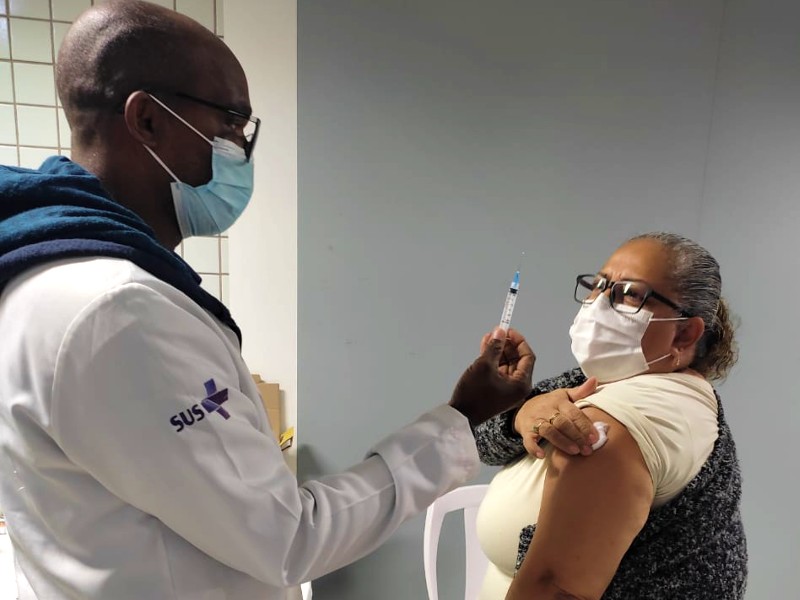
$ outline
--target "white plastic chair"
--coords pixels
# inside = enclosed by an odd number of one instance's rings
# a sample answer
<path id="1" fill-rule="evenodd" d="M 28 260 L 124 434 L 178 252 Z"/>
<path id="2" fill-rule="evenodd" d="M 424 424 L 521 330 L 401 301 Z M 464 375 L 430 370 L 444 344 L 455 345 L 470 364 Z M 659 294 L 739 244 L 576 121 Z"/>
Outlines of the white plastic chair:
<path id="1" fill-rule="evenodd" d="M 305 582 L 301 584 L 300 589 L 301 587 L 302 600 L 312 600 L 312 586 L 310 580 L 309 582 Z"/>
<path id="2" fill-rule="evenodd" d="M 463 510 L 464 518 L 466 566 L 465 589 L 465 600 L 476 600 L 488 565 L 488 560 L 479 546 L 476 528 L 476 519 L 479 506 L 489 486 L 484 484 L 459 487 L 436 500 L 427 510 L 424 531 L 424 542 L 423 555 L 425 576 L 429 600 L 438 600 L 437 563 L 439 537 L 444 517 L 447 513 L 457 510 Z"/>

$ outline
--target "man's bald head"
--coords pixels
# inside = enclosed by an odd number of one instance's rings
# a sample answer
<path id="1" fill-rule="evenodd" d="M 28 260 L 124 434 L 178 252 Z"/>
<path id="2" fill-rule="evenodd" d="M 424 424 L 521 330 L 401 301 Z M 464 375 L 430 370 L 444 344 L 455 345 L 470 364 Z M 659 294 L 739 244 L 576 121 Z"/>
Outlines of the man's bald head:
<path id="1" fill-rule="evenodd" d="M 88 9 L 73 23 L 60 48 L 57 67 L 57 89 L 72 131 L 71 159 L 98 178 L 112 198 L 134 211 L 151 226 L 162 245 L 173 249 L 181 240 L 171 187 L 174 179 L 194 187 L 208 182 L 212 176 L 212 146 L 210 141 L 218 137 L 242 146 L 244 133 L 243 116 L 251 113 L 247 80 L 240 64 L 224 43 L 197 22 L 170 10 L 139 0 L 113 0 Z"/>
<path id="2" fill-rule="evenodd" d="M 228 47 L 212 33 L 196 22 L 171 10 L 141 0 L 113 0 L 85 11 L 70 29 L 59 50 L 56 78 L 58 93 L 74 135 L 74 144 L 81 145 L 90 143 L 105 121 L 121 109 L 129 95 L 137 90 L 196 92 L 203 81 L 214 80 L 220 69 L 241 69 Z"/>

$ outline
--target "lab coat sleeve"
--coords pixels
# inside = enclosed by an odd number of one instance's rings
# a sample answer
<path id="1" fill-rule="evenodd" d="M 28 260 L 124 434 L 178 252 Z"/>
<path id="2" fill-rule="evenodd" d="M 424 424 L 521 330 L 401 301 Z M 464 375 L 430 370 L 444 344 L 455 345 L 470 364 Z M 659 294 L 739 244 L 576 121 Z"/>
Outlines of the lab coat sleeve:
<path id="1" fill-rule="evenodd" d="M 51 413 L 52 435 L 68 457 L 119 498 L 156 518 L 199 549 L 228 566 L 275 586 L 287 586 L 320 576 L 364 556 L 383 542 L 404 520 L 421 511 L 437 497 L 473 478 L 479 467 L 476 448 L 467 420 L 449 406 L 438 407 L 376 445 L 364 461 L 346 471 L 298 486 L 269 431 L 263 408 L 241 392 L 236 361 L 216 330 L 149 287 L 134 283 L 123 285 L 95 301 L 73 323 L 60 348 L 54 377 Z M 210 395 L 224 411 L 202 401 Z M 214 528 L 197 525 L 213 520 Z"/>

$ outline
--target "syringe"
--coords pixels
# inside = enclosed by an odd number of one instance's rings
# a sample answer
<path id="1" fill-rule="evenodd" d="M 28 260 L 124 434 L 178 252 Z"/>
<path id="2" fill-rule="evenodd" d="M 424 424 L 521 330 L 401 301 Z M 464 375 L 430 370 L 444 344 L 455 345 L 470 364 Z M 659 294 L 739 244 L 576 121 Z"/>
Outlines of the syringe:
<path id="1" fill-rule="evenodd" d="M 509 329 L 518 292 L 519 289 L 520 273 L 518 269 L 514 275 L 513 279 L 509 288 L 503 309 L 500 323 L 500 327 L 505 331 Z"/>

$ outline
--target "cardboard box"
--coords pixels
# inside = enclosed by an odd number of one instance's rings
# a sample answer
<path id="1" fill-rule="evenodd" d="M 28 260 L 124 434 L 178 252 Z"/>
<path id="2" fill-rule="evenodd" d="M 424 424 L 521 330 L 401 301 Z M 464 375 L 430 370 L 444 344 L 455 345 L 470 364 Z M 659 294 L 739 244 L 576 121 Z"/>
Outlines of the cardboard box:
<path id="1" fill-rule="evenodd" d="M 253 374 L 253 379 L 256 384 L 269 420 L 270 425 L 276 441 L 280 439 L 280 435 L 282 430 L 282 416 L 279 384 L 264 382 L 258 374 Z"/>

